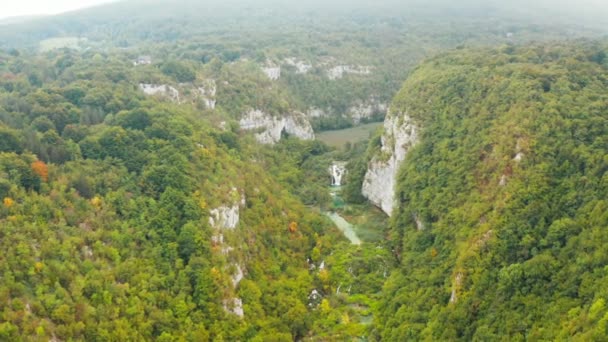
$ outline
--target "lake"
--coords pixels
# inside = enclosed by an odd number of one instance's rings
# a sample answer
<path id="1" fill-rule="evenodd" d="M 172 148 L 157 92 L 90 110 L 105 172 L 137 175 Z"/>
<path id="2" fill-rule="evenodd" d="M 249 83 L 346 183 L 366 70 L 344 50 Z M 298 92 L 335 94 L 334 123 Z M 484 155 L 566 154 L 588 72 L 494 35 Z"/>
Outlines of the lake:
<path id="1" fill-rule="evenodd" d="M 370 135 L 383 125 L 382 121 L 375 123 L 370 123 L 346 129 L 320 132 L 316 134 L 316 138 L 330 146 L 338 148 L 343 148 L 349 141 L 351 144 L 368 139 Z"/>

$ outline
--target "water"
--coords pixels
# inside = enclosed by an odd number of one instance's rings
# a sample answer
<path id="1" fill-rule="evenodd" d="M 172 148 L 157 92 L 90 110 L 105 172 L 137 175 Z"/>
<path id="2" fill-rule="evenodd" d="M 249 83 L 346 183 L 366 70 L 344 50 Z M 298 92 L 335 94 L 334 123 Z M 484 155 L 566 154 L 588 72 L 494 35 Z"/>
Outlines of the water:
<path id="1" fill-rule="evenodd" d="M 343 233 L 345 237 L 349 239 L 353 245 L 360 245 L 362 242 L 357 235 L 352 224 L 351 224 L 338 214 L 334 212 L 325 213 Z"/>

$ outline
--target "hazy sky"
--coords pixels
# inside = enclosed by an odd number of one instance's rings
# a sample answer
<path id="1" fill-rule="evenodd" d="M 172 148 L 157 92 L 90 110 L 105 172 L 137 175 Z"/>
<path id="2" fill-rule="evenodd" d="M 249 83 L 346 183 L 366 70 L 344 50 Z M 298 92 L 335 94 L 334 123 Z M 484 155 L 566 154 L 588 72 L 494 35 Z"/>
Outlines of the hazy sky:
<path id="1" fill-rule="evenodd" d="M 104 3 L 112 2 L 114 0 L 0 0 L 0 18 L 31 15 L 51 14 L 55 14 L 87 7 Z"/>
<path id="2" fill-rule="evenodd" d="M 369 4 L 382 3 L 398 3 L 411 1 L 416 2 L 420 2 L 437 5 L 446 4 L 454 5 L 463 3 L 484 5 L 491 4 L 501 4 L 501 7 L 511 7 L 515 9 L 522 8 L 530 8 L 555 10 L 559 12 L 582 14 L 593 16 L 608 16 L 608 0 L 495 0 L 274 0 L 280 2 L 311 3 L 328 1 L 330 3 L 336 2 L 348 4 L 352 2 L 361 2 Z M 8 17 L 48 14 L 55 14 L 83 8 L 105 3 L 117 1 L 119 0 L 0 0 L 0 19 Z M 269 0 L 231 0 L 231 2 L 264 2 Z M 223 0 L 212 0 L 212 2 L 217 1 Z"/>

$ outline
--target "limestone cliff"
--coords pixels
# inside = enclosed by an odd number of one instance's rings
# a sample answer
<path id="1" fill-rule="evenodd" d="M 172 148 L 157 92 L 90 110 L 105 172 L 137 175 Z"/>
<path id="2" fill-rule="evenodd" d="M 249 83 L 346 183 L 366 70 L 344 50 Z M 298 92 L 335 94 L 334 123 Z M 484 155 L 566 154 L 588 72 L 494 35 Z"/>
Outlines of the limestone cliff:
<path id="1" fill-rule="evenodd" d="M 199 93 L 207 109 L 215 109 L 217 101 L 216 99 L 217 91 L 217 86 L 215 80 L 209 79 L 210 80 L 205 80 L 203 84 L 201 84 L 198 88 Z"/>
<path id="2" fill-rule="evenodd" d="M 363 122 L 373 121 L 377 118 L 381 118 L 387 110 L 387 106 L 386 103 L 378 101 L 375 97 L 371 97 L 368 99 L 355 102 L 343 112 L 338 112 L 332 108 L 322 108 L 310 107 L 306 112 L 306 116 L 311 120 L 336 116 L 342 116 L 346 118 L 355 125 L 359 125 Z"/>
<path id="3" fill-rule="evenodd" d="M 359 124 L 363 121 L 372 118 L 376 116 L 380 116 L 387 111 L 387 104 L 378 102 L 372 99 L 367 102 L 352 106 L 349 110 L 349 114 L 354 124 Z"/>
<path id="4" fill-rule="evenodd" d="M 174 102 L 180 102 L 180 96 L 179 91 L 175 88 L 171 86 L 167 85 L 148 84 L 140 83 L 139 88 L 147 95 L 153 96 L 154 95 L 158 95 L 170 98 Z"/>
<path id="5" fill-rule="evenodd" d="M 418 129 L 407 114 L 391 113 L 390 110 L 384 123 L 384 132 L 381 138 L 381 149 L 372 159 L 369 164 L 364 179 L 362 187 L 362 194 L 371 202 L 383 210 L 387 215 L 391 216 L 394 206 L 394 198 L 396 179 L 399 168 L 409 150 L 418 141 Z"/>
<path id="6" fill-rule="evenodd" d="M 274 117 L 260 110 L 251 110 L 245 113 L 239 122 L 241 129 L 249 131 L 256 131 L 255 136 L 257 141 L 264 144 L 274 144 L 280 140 L 283 133 L 289 134 L 304 140 L 313 140 L 315 137 L 312 127 L 304 114 L 297 112 L 293 112 L 283 116 L 278 117 Z"/>

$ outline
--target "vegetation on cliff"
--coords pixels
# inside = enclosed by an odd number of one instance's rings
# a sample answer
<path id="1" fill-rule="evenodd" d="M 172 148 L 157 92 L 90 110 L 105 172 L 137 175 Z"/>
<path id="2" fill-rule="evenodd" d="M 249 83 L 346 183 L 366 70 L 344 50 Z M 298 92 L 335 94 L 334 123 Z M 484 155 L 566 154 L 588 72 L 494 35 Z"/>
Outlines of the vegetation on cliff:
<path id="1" fill-rule="evenodd" d="M 608 217 L 607 150 L 608 62 L 605 43 L 590 42 L 575 44 L 546 44 L 448 53 L 429 60 L 415 70 L 393 102 L 394 108 L 412 116 L 422 129 L 420 142 L 408 155 L 400 173 L 397 196 L 400 205 L 391 226 L 391 237 L 399 267 L 387 282 L 377 324 L 377 336 L 385 340 L 492 340 L 561 339 L 602 340 L 607 334 L 608 311 L 605 306 L 608 256 L 606 252 Z"/>

